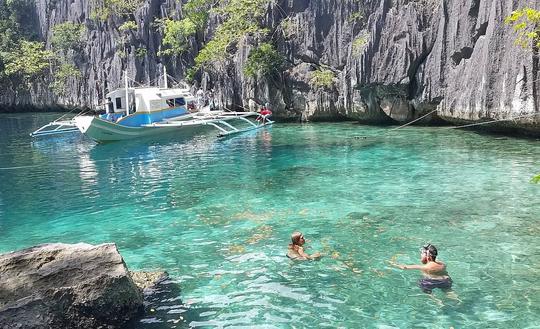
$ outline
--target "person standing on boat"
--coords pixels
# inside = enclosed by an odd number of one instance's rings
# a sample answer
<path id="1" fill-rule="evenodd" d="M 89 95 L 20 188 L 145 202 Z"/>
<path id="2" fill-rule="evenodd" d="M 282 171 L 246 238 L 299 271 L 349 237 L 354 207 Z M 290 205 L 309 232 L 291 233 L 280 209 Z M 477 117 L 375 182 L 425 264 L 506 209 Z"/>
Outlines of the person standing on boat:
<path id="1" fill-rule="evenodd" d="M 109 114 L 114 113 L 114 108 L 113 103 L 110 97 L 107 97 L 106 104 L 106 113 Z"/>
<path id="2" fill-rule="evenodd" d="M 269 103 L 267 101 L 264 106 L 260 109 L 261 120 L 260 121 L 264 124 L 268 120 L 267 118 L 272 115 L 272 112 L 269 107 Z"/>
<path id="3" fill-rule="evenodd" d="M 264 106 L 261 108 L 260 113 L 263 115 L 271 115 L 272 113 L 271 109 L 270 111 L 269 103 L 267 101 Z"/>
<path id="4" fill-rule="evenodd" d="M 306 241 L 303 234 L 300 232 L 294 232 L 291 236 L 291 243 L 288 247 L 287 257 L 294 260 L 315 260 L 321 257 L 321 254 L 317 252 L 312 255 L 309 255 L 305 252 L 303 247 Z"/>
<path id="5" fill-rule="evenodd" d="M 204 92 L 202 88 L 199 88 L 197 92 L 196 91 L 197 103 L 197 107 L 199 111 L 204 107 Z"/>
<path id="6" fill-rule="evenodd" d="M 215 89 L 212 89 L 208 91 L 206 97 L 208 100 L 208 105 L 210 106 L 210 110 L 214 110 L 215 108 L 214 90 Z"/>
<path id="7" fill-rule="evenodd" d="M 405 265 L 393 263 L 391 264 L 401 269 L 410 270 L 408 269 L 420 270 L 423 274 L 423 278 L 419 280 L 418 285 L 424 292 L 430 294 L 434 288 L 439 288 L 445 290 L 452 288 L 452 280 L 447 272 L 445 264 L 436 260 L 438 253 L 437 248 L 431 244 L 427 244 L 420 249 L 421 255 L 421 261 L 423 265 Z"/>

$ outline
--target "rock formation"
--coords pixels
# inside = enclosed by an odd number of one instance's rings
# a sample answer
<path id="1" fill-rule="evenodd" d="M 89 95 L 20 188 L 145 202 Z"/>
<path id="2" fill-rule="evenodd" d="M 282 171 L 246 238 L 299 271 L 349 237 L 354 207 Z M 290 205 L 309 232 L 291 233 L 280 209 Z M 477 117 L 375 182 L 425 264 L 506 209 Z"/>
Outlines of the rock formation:
<path id="1" fill-rule="evenodd" d="M 496 119 L 520 118 L 501 123 L 497 126 L 540 134 L 539 57 L 530 49 L 523 49 L 513 44 L 516 36 L 511 27 L 504 24 L 504 18 L 519 6 L 527 5 L 540 10 L 540 3 L 536 1 L 523 2 L 499 0 L 279 0 L 268 6 L 263 24 L 271 30 L 273 41 L 286 58 L 289 65 L 279 79 L 246 78 L 241 70 L 256 41 L 248 37 L 239 43 L 231 59 L 218 74 L 204 74 L 198 77 L 204 87 L 214 87 L 219 105 L 229 108 L 247 107 L 247 100 L 251 97 L 261 102 L 270 101 L 277 119 L 287 120 L 356 120 L 366 122 L 384 122 L 405 123 L 430 113 L 422 122 L 441 120 L 453 123 L 479 122 Z M 70 0 L 35 0 L 35 27 L 43 40 L 50 43 L 52 27 L 67 20 L 85 24 L 87 31 L 87 43 L 76 59 L 83 76 L 69 80 L 69 94 L 63 97 L 55 96 L 43 86 L 36 86 L 28 96 L 19 98 L 6 92 L 0 99 L 3 103 L 64 104 L 80 106 L 94 106 L 102 99 L 105 91 L 121 85 L 121 72 L 127 69 L 139 82 L 146 83 L 159 77 L 163 65 L 168 66 L 168 72 L 178 78 L 182 78 L 197 52 L 202 48 L 220 21 L 219 17 L 212 17 L 207 31 L 191 39 L 191 51 L 178 58 L 162 58 L 157 56 L 162 36 L 152 25 L 155 18 L 176 16 L 181 18 L 182 6 L 174 0 L 147 0 L 134 16 L 138 29 L 126 35 L 118 29 L 122 19 L 111 18 L 104 22 L 91 21 L 92 1 Z M 314 71 L 322 68 L 332 72 L 335 77 L 333 85 L 325 88 L 313 86 L 311 76 Z M 128 39 L 127 56 L 118 51 Z M 136 51 L 142 48 L 146 50 L 142 55 Z"/>
<path id="2" fill-rule="evenodd" d="M 131 278 L 123 260 L 114 244 L 91 245 L 80 243 L 75 245 L 61 244 L 46 244 L 6 254 L 0 255 L 0 328 L 119 328 L 141 312 L 143 308 L 143 296 Z"/>

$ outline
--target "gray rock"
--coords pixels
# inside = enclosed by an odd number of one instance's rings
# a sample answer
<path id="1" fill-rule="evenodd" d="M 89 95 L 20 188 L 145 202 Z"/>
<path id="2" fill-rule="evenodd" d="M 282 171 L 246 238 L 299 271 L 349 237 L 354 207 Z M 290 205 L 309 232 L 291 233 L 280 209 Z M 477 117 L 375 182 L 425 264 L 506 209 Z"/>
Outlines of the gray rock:
<path id="1" fill-rule="evenodd" d="M 125 264 L 114 244 L 91 245 L 80 243 L 78 244 L 46 244 L 10 253 L 0 255 L 0 271 L 2 279 L 0 283 L 0 328 L 118 328 L 143 311 L 143 300 L 142 295 L 129 275 Z"/>

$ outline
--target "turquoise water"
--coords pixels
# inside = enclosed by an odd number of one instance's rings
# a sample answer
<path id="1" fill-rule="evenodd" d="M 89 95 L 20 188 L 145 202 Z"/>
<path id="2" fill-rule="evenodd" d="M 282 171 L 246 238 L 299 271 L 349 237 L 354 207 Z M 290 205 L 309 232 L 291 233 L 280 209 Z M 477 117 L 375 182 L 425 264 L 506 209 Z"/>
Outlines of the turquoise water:
<path id="1" fill-rule="evenodd" d="M 78 135 L 32 141 L 27 133 L 56 116 L 50 114 L 0 115 L 0 251 L 4 252 L 46 242 L 116 242 L 130 270 L 166 270 L 180 287 L 154 298 L 151 311 L 136 328 L 241 327 L 282 328 L 342 327 L 354 328 L 540 328 L 540 290 L 537 285 L 540 273 L 540 185 L 530 184 L 531 177 L 540 171 L 540 143 L 536 140 L 479 135 L 473 132 L 427 127 L 407 128 L 382 136 L 389 129 L 348 123 L 330 124 L 280 124 L 268 129 L 223 140 L 200 136 L 190 142 L 178 141 L 173 137 L 99 145 Z M 418 248 L 427 241 L 435 244 L 454 281 L 454 292 L 448 295 L 438 290 L 430 298 L 415 286 L 420 273 L 392 268 L 387 262 L 418 263 Z M 301 230 L 308 239 L 308 252 L 321 251 L 326 255 L 321 261 L 296 263 L 284 257 L 291 232 Z M 374 136 L 364 140 L 355 136 Z"/>

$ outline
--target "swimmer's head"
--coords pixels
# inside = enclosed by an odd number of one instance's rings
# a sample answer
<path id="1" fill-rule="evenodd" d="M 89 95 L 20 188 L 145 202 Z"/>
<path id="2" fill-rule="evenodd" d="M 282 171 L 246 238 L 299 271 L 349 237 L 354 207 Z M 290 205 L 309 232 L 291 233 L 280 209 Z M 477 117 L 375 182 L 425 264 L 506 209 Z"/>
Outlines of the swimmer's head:
<path id="1" fill-rule="evenodd" d="M 438 253 L 436 247 L 430 244 L 428 244 L 423 246 L 420 250 L 421 254 L 421 259 L 422 263 L 426 264 L 429 261 L 435 261 L 436 258 Z"/>
<path id="2" fill-rule="evenodd" d="M 301 246 L 305 243 L 305 239 L 302 233 L 297 231 L 297 232 L 292 233 L 291 237 L 291 241 L 293 245 L 297 245 Z"/>

